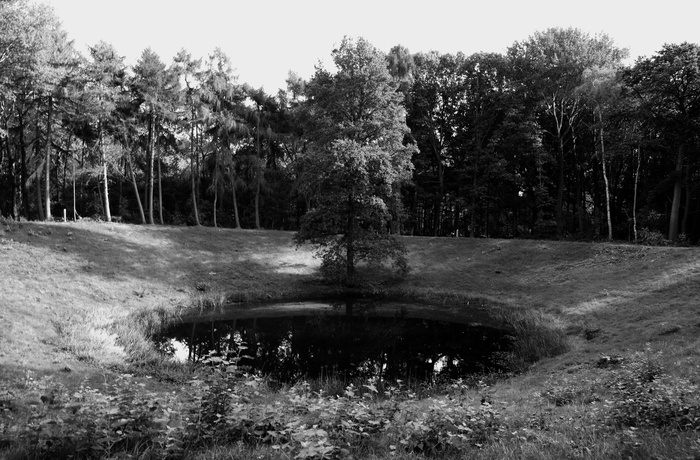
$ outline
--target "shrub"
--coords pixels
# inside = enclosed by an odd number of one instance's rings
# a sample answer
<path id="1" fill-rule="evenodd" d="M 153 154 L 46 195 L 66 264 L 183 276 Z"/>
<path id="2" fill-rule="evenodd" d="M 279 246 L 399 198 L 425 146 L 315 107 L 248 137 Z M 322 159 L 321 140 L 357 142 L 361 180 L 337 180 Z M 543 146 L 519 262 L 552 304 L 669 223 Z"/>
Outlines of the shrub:
<path id="1" fill-rule="evenodd" d="M 14 459 L 113 458 L 176 458 L 181 451 L 181 443 L 175 433 L 177 429 L 171 428 L 173 400 L 154 394 L 146 394 L 139 385 L 129 385 L 131 375 L 120 375 L 112 387 L 101 390 L 84 383 L 75 391 L 69 393 L 64 386 L 49 381 L 28 379 L 27 390 L 36 391 L 51 387 L 51 397 L 29 413 L 25 423 L 15 428 Z"/>
<path id="2" fill-rule="evenodd" d="M 499 414 L 490 404 L 485 402 L 476 406 L 447 399 L 437 399 L 430 407 L 427 412 L 423 410 L 419 413 L 408 413 L 406 422 L 396 427 L 396 436 L 401 444 L 409 451 L 430 455 L 441 453 L 447 454 L 461 452 L 476 447 L 481 447 L 495 437 L 504 427 Z"/>
<path id="3" fill-rule="evenodd" d="M 638 242 L 645 245 L 652 246 L 667 246 L 671 244 L 671 243 L 661 232 L 653 230 L 649 230 L 648 228 L 643 228 L 638 231 Z"/>
<path id="4" fill-rule="evenodd" d="M 662 364 L 662 357 L 660 353 L 652 353 L 648 348 L 645 352 L 637 353 L 626 362 L 612 383 L 612 388 L 614 397 L 611 412 L 611 419 L 614 424 L 623 426 L 663 428 L 675 430 L 700 430 L 700 396 L 698 386 L 685 379 L 674 378 L 665 374 Z"/>

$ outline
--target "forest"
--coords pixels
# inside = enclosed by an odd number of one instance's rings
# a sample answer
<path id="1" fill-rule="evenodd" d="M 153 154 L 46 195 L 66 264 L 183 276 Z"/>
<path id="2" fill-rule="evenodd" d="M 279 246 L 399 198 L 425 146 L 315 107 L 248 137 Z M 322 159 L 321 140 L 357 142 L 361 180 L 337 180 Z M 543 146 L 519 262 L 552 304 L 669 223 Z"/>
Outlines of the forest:
<path id="1" fill-rule="evenodd" d="M 700 164 L 697 145 L 700 132 L 700 46 L 691 43 L 667 44 L 655 54 L 625 65 L 628 53 L 605 34 L 591 35 L 576 28 L 550 28 L 513 43 L 506 53 L 446 54 L 435 51 L 414 53 L 400 45 L 383 52 L 362 39 L 345 38 L 333 55 L 342 72 L 319 67 L 308 81 L 290 71 L 286 88 L 273 95 L 237 80 L 231 60 L 218 48 L 207 57 L 195 57 L 183 49 L 168 62 L 146 47 L 135 65 L 129 67 L 117 49 L 105 42 L 93 44 L 86 55 L 75 49 L 51 7 L 22 0 L 0 1 L 0 215 L 16 220 L 89 219 L 135 223 L 300 230 L 304 216 L 333 197 L 318 179 L 332 134 L 342 131 L 347 139 L 381 150 L 391 134 L 393 152 L 401 151 L 409 160 L 385 190 L 386 227 L 391 234 L 435 236 L 512 238 L 517 237 L 635 241 L 651 244 L 696 244 L 700 238 Z M 377 122 L 375 110 L 349 113 L 362 107 L 379 80 L 386 108 Z M 358 67 L 378 59 L 384 64 L 371 77 L 339 84 Z"/>

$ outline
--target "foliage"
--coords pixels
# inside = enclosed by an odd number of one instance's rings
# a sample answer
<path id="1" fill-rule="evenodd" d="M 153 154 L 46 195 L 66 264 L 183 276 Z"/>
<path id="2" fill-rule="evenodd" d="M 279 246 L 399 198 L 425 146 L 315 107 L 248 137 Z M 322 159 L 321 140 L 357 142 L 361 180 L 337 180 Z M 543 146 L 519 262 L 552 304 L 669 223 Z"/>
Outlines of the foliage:
<path id="1" fill-rule="evenodd" d="M 638 233 L 638 242 L 645 245 L 654 246 L 666 246 L 671 244 L 671 241 L 667 239 L 665 235 L 658 231 L 650 230 L 646 228 L 642 228 Z"/>
<path id="2" fill-rule="evenodd" d="M 169 64 L 147 47 L 134 66 L 127 66 L 115 48 L 98 41 L 81 57 L 50 7 L 21 0 L 0 2 L 0 142 L 0 214 L 17 219 L 52 219 L 66 214 L 117 221 L 307 230 L 318 224 L 321 232 L 329 231 L 331 222 L 305 214 L 334 214 L 354 200 L 359 214 L 355 229 L 374 235 L 356 249 L 387 243 L 381 256 L 403 263 L 390 240 L 397 234 L 486 237 L 601 238 L 632 239 L 636 210 L 659 215 L 664 224 L 640 222 L 652 231 L 663 231 L 673 243 L 696 244 L 700 227 L 692 206 L 698 192 L 698 44 L 669 44 L 625 70 L 621 60 L 626 54 L 604 32 L 593 36 L 576 28 L 549 28 L 514 43 L 506 53 L 414 53 L 397 44 L 386 55 L 363 39 L 344 39 L 332 53 L 335 69 L 319 67 L 309 82 L 291 73 L 287 88 L 274 95 L 237 80 L 234 63 L 218 49 L 197 60 L 183 48 Z M 387 154 L 393 172 L 388 193 L 374 191 L 363 198 L 323 200 L 336 176 L 319 174 L 326 153 L 354 155 L 370 147 Z M 333 240 L 324 259 L 324 273 L 336 280 L 352 280 L 355 263 L 355 235 L 348 219 L 332 222 L 343 241 Z"/>
<path id="3" fill-rule="evenodd" d="M 311 393 L 305 383 L 286 389 L 271 397 L 264 380 L 253 377 L 236 377 L 236 364 L 231 362 L 212 362 L 216 367 L 203 371 L 185 384 L 188 391 L 164 395 L 150 391 L 144 383 L 133 384 L 134 375 L 123 374 L 100 389 L 85 383 L 72 393 L 48 379 L 34 380 L 31 374 L 27 376 L 24 391 L 50 392 L 51 400 L 32 407 L 23 427 L 8 419 L 0 427 L 1 432 L 12 435 L 16 458 L 108 458 L 121 453 L 140 458 L 179 458 L 183 453 L 209 447 L 243 443 L 251 448 L 265 445 L 282 455 L 302 459 L 330 459 L 371 448 L 414 451 L 430 455 L 449 450 L 457 453 L 488 442 L 500 429 L 497 412 L 487 404 L 474 407 L 465 399 L 456 405 L 446 399 L 436 400 L 427 411 L 423 411 L 421 402 L 400 383 L 388 385 L 380 395 L 375 381 L 368 382 L 360 391 L 351 384 L 340 397 Z"/>
<path id="4" fill-rule="evenodd" d="M 84 381 L 76 391 L 68 393 L 65 388 L 55 385 L 48 379 L 35 380 L 28 372 L 25 384 L 26 390 L 46 392 L 39 403 L 31 405 L 24 425 L 3 426 L 3 432 L 7 431 L 15 437 L 19 454 L 16 458 L 108 458 L 120 452 L 127 452 L 142 458 L 166 458 L 181 452 L 182 442 L 177 438 L 173 410 L 178 408 L 172 398 L 145 390 L 145 384 L 125 385 L 133 376 L 127 374 L 121 375 L 103 389 L 98 389 Z"/>
<path id="5" fill-rule="evenodd" d="M 405 424 L 397 426 L 397 434 L 400 444 L 410 451 L 422 453 L 428 455 L 461 453 L 469 450 L 474 447 L 479 448 L 497 438 L 500 432 L 504 429 L 500 415 L 488 402 L 475 406 L 461 402 L 456 404 L 452 400 L 438 399 L 429 406 L 427 411 L 420 414 L 414 414 Z"/>
<path id="6" fill-rule="evenodd" d="M 539 397 L 544 406 L 531 406 L 532 401 L 512 412 L 494 398 L 493 388 L 481 381 L 474 384 L 463 381 L 449 382 L 424 400 L 402 383 L 370 380 L 358 385 L 349 384 L 339 396 L 312 391 L 309 382 L 272 390 L 265 379 L 243 374 L 236 361 L 213 357 L 172 392 L 155 390 L 152 380 L 128 374 L 114 375 L 101 384 L 84 382 L 73 391 L 49 377 L 37 378 L 29 371 L 22 381 L 0 387 L 0 437 L 0 453 L 9 453 L 11 458 L 191 458 L 199 452 L 236 452 L 235 458 L 294 458 L 304 460 L 347 458 L 518 458 L 532 448 L 541 453 L 532 458 L 554 458 L 599 449 L 601 453 L 590 458 L 609 458 L 612 451 L 654 452 L 669 448 L 678 453 L 700 452 L 696 433 L 700 424 L 700 404 L 697 385 L 665 374 L 662 355 L 647 350 L 620 358 L 622 365 L 602 368 L 596 365 L 598 373 L 551 379 Z M 679 438 L 679 445 L 664 447 L 655 432 L 643 433 L 651 428 Z"/>
<path id="7" fill-rule="evenodd" d="M 686 42 L 681 44 L 667 44 L 654 56 L 638 60 L 633 67 L 625 71 L 625 81 L 631 97 L 639 106 L 639 119 L 645 128 L 664 137 L 665 141 L 663 147 L 664 155 L 670 158 L 674 166 L 668 173 L 668 182 L 672 184 L 672 199 L 669 220 L 668 239 L 676 243 L 682 230 L 682 225 L 687 226 L 687 213 L 681 225 L 681 194 L 683 187 L 684 176 L 683 172 L 687 154 L 686 149 L 696 147 L 698 119 L 700 115 L 700 46 Z M 686 164 L 685 181 L 690 177 L 691 166 Z"/>
<path id="8" fill-rule="evenodd" d="M 297 244 L 308 241 L 319 247 L 324 273 L 353 285 L 356 264 L 362 260 L 377 266 L 383 259 L 392 258 L 401 269 L 406 267 L 403 246 L 389 234 L 390 222 L 400 215 L 398 192 L 401 183 L 409 178 L 411 148 L 403 145 L 403 137 L 407 130 L 399 98 L 387 68 L 384 55 L 361 38 L 356 43 L 346 38 L 332 56 L 339 71 L 334 75 L 320 68 L 307 86 L 308 120 L 305 133 L 311 144 L 307 153 L 300 160 L 299 189 L 313 204 L 301 221 L 301 227 L 296 237 Z"/>
<path id="9" fill-rule="evenodd" d="M 614 398 L 610 416 L 613 423 L 639 428 L 663 428 L 671 430 L 700 430 L 700 388 L 686 379 L 672 377 L 666 374 L 662 365 L 663 357 L 660 353 L 653 353 L 648 349 L 631 356 L 623 366 L 622 370 L 611 383 Z"/>

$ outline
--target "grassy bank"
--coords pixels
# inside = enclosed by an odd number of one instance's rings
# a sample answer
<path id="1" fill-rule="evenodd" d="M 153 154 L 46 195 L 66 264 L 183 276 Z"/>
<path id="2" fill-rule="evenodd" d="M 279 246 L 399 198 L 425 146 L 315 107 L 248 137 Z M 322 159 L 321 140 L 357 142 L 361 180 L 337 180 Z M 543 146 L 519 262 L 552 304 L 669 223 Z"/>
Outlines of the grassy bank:
<path id="1" fill-rule="evenodd" d="M 293 458 L 463 456 L 466 449 L 474 458 L 700 458 L 697 386 L 700 381 L 700 253 L 699 249 L 519 240 L 405 238 L 412 270 L 406 279 L 397 279 L 389 272 L 365 273 L 363 290 L 376 295 L 425 301 L 455 315 L 497 311 L 524 330 L 549 324 L 566 333 L 567 352 L 538 361 L 517 377 L 498 382 L 464 382 L 425 390 L 426 399 L 405 388 L 361 387 L 334 398 L 299 387 L 270 392 L 263 381 L 213 377 L 160 361 L 143 337 L 188 309 L 237 301 L 316 298 L 336 294 L 338 289 L 319 280 L 317 261 L 308 247 L 295 248 L 288 232 L 81 223 L 2 223 L 0 231 L 0 453 L 26 459 L 38 453 L 22 449 L 28 440 L 55 439 L 69 427 L 98 448 L 82 450 L 87 457 L 124 451 L 136 457 L 182 455 L 174 439 L 187 439 L 187 455 L 202 458 Z M 548 344 L 522 343 L 522 347 L 541 349 Z"/>

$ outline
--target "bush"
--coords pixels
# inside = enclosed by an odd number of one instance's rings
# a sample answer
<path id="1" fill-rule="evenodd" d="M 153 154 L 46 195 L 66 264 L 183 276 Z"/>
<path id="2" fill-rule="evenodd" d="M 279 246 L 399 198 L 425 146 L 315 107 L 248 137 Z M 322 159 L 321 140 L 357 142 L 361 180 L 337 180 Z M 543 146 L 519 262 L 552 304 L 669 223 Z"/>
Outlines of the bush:
<path id="1" fill-rule="evenodd" d="M 660 428 L 676 430 L 700 430 L 700 395 L 698 386 L 685 379 L 673 378 L 664 373 L 662 363 L 662 354 L 652 353 L 648 348 L 645 352 L 637 353 L 626 362 L 612 383 L 614 397 L 611 412 L 611 419 L 614 424 L 622 426 Z"/>
<path id="2" fill-rule="evenodd" d="M 653 230 L 649 230 L 648 228 L 643 228 L 638 231 L 638 243 L 650 246 L 667 246 L 671 244 L 671 243 L 661 232 Z"/>
<path id="3" fill-rule="evenodd" d="M 475 447 L 479 448 L 494 438 L 503 428 L 503 424 L 497 411 L 489 404 L 485 402 L 477 406 L 468 405 L 461 402 L 456 403 L 452 400 L 438 399 L 431 406 L 427 412 L 412 414 L 406 422 L 396 427 L 396 435 L 401 445 L 409 451 L 430 455 L 441 453 L 446 454 L 463 452 Z"/>

